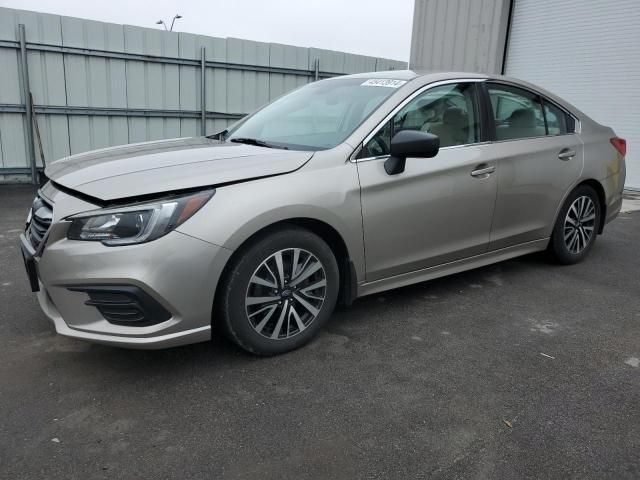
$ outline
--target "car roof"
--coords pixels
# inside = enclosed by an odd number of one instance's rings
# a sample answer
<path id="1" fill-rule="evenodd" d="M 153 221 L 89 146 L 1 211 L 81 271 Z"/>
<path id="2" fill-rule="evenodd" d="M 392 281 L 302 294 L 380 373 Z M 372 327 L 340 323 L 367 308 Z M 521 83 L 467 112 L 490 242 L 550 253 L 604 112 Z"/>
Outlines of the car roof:
<path id="1" fill-rule="evenodd" d="M 404 80 L 413 85 L 417 84 L 424 85 L 435 82 L 449 80 L 490 80 L 501 81 L 512 84 L 537 93 L 555 102 L 581 120 L 588 117 L 573 105 L 549 91 L 541 87 L 520 79 L 502 75 L 473 72 L 453 71 L 406 70 L 391 70 L 387 71 L 367 72 L 333 78 L 346 78 L 389 79 Z"/>
<path id="2" fill-rule="evenodd" d="M 541 88 L 519 79 L 503 75 L 474 72 L 454 71 L 420 70 L 410 70 L 392 70 L 360 73 L 343 76 L 340 78 L 350 78 L 393 79 L 410 81 L 413 80 L 419 80 L 423 83 L 429 83 L 444 80 L 467 79 L 492 80 L 502 80 L 511 83 L 520 85 L 523 87 L 536 90 L 541 90 Z"/>
<path id="3" fill-rule="evenodd" d="M 361 78 L 367 78 L 376 79 L 378 78 L 404 80 L 408 81 L 419 78 L 428 81 L 435 81 L 448 79 L 465 78 L 484 79 L 493 78 L 485 74 L 480 73 L 436 71 L 402 70 L 389 70 L 385 71 L 367 72 L 349 75 L 344 77 Z"/>

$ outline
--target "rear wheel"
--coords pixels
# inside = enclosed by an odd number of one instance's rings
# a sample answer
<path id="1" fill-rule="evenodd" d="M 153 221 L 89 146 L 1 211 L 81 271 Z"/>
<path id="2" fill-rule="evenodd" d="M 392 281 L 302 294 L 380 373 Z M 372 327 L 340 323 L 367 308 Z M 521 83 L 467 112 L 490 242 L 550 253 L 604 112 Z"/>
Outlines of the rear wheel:
<path id="1" fill-rule="evenodd" d="M 339 290 L 339 273 L 336 260 L 331 250 L 323 240 L 311 232 L 295 227 L 290 227 L 265 236 L 242 250 L 228 270 L 218 301 L 217 318 L 221 319 L 227 335 L 238 345 L 246 350 L 259 355 L 273 355 L 295 349 L 310 341 L 330 316 L 334 308 Z"/>
<path id="2" fill-rule="evenodd" d="M 575 189 L 566 200 L 557 218 L 549 245 L 549 250 L 560 263 L 567 264 L 574 264 L 585 258 L 595 241 L 601 220 L 601 207 L 599 197 L 593 188 L 587 185 L 582 185 Z"/>

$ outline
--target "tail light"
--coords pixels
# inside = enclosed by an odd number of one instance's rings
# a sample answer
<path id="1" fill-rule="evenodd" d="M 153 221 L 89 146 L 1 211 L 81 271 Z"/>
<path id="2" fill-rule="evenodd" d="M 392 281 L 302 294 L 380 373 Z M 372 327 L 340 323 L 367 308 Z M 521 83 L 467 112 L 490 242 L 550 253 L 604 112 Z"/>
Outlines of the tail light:
<path id="1" fill-rule="evenodd" d="M 610 139 L 610 142 L 613 146 L 620 154 L 620 155 L 625 156 L 627 148 L 625 139 L 618 137 L 614 137 Z"/>

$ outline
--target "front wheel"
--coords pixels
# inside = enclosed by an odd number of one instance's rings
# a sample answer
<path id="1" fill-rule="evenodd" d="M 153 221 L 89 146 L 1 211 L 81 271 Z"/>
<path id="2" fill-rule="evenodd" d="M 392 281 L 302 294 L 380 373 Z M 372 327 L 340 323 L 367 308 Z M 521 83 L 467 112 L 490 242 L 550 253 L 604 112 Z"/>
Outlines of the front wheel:
<path id="1" fill-rule="evenodd" d="M 336 259 L 328 245 L 314 233 L 295 227 L 289 227 L 264 236 L 241 250 L 228 269 L 220 294 L 217 311 L 218 318 L 222 321 L 227 336 L 243 349 L 259 355 L 272 355 L 287 352 L 303 345 L 312 339 L 330 316 L 335 306 L 339 289 L 339 273 Z"/>
<path id="2" fill-rule="evenodd" d="M 582 185 L 575 189 L 566 200 L 557 218 L 548 248 L 550 252 L 561 264 L 574 264 L 585 258 L 595 241 L 601 220 L 601 207 L 599 197 L 593 188 L 587 185 Z"/>

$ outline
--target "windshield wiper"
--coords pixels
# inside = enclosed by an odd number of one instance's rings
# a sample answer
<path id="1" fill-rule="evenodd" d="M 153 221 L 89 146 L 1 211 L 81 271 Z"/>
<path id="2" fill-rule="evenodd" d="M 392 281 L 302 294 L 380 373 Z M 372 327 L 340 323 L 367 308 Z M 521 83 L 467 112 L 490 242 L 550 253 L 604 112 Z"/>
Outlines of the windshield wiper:
<path id="1" fill-rule="evenodd" d="M 268 148 L 272 148 L 288 150 L 288 147 L 281 146 L 275 145 L 265 141 L 253 138 L 237 137 L 239 138 L 234 138 L 230 139 L 231 142 L 240 143 L 251 145 L 259 146 Z"/>

